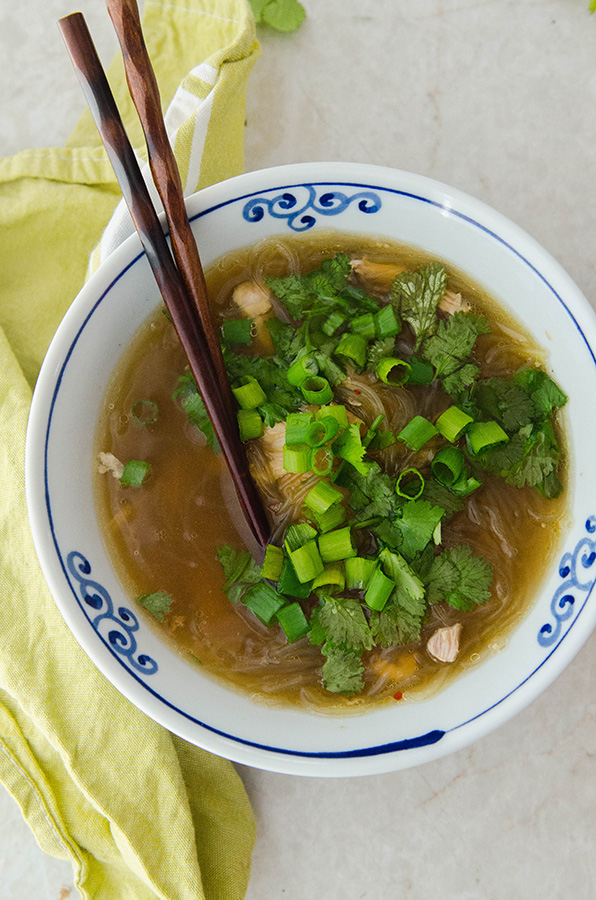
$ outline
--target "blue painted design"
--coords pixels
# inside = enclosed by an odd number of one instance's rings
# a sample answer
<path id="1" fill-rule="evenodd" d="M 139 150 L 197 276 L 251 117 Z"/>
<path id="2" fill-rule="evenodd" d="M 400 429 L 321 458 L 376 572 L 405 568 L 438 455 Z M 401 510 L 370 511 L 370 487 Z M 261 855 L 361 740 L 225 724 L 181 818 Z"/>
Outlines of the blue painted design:
<path id="1" fill-rule="evenodd" d="M 81 597 L 85 604 L 98 614 L 89 618 L 92 626 L 109 646 L 119 654 L 127 659 L 130 666 L 145 675 L 151 675 L 158 671 L 158 665 L 148 654 L 141 654 L 135 657 L 137 650 L 137 643 L 133 633 L 139 630 L 138 618 L 126 607 L 120 606 L 115 614 L 112 598 L 107 589 L 96 581 L 88 577 L 91 573 L 91 565 L 82 553 L 73 551 L 68 554 L 66 562 L 68 570 L 78 584 Z"/>
<path id="2" fill-rule="evenodd" d="M 382 204 L 379 195 L 371 191 L 360 191 L 350 196 L 337 190 L 323 192 L 317 199 L 317 191 L 313 185 L 298 185 L 291 193 L 288 189 L 272 198 L 256 197 L 244 205 L 243 218 L 249 222 L 257 222 L 263 220 L 266 210 L 273 218 L 286 219 L 289 227 L 296 232 L 305 232 L 316 224 L 316 215 L 335 216 L 340 214 L 356 201 L 359 210 L 368 215 L 379 211 Z"/>
<path id="3" fill-rule="evenodd" d="M 540 645 L 544 647 L 550 647 L 558 641 L 562 630 L 562 624 L 572 617 L 576 609 L 575 604 L 577 592 L 589 593 L 596 582 L 596 573 L 584 578 L 583 570 L 588 570 L 593 566 L 596 560 L 596 541 L 584 536 L 577 544 L 573 551 L 564 554 L 559 565 L 559 576 L 565 580 L 556 591 L 551 601 L 551 612 L 554 619 L 554 625 L 549 622 L 543 624 L 538 633 L 537 638 Z M 590 534 L 596 533 L 596 516 L 590 516 L 585 523 L 586 531 Z"/>

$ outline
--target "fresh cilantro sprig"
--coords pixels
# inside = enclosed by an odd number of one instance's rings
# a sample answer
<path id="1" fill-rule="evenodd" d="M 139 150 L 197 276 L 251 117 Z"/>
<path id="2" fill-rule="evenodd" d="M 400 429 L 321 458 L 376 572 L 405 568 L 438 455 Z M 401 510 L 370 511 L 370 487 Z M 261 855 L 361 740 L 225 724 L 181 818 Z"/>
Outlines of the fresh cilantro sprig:
<path id="1" fill-rule="evenodd" d="M 444 388 L 450 396 L 457 396 L 474 383 L 481 369 L 470 357 L 478 335 L 490 333 L 490 328 L 486 319 L 482 316 L 467 312 L 457 312 L 446 321 L 439 321 L 434 335 L 430 336 L 423 344 L 422 355 L 435 369 L 435 376 L 441 380 Z"/>
<path id="2" fill-rule="evenodd" d="M 221 451 L 212 425 L 194 379 L 191 372 L 187 369 L 183 375 L 179 376 L 177 386 L 173 393 L 172 398 L 179 401 L 191 424 L 197 427 L 206 437 L 208 446 L 217 454 Z"/>
<path id="3" fill-rule="evenodd" d="M 255 562 L 251 554 L 247 551 L 239 551 L 227 545 L 221 545 L 216 552 L 226 579 L 223 589 L 231 602 L 237 603 L 248 586 L 254 584 L 260 580 L 260 569 Z"/>
<path id="4" fill-rule="evenodd" d="M 416 338 L 415 351 L 419 348 L 425 338 L 435 333 L 438 323 L 436 311 L 439 302 L 446 290 L 447 278 L 444 267 L 438 263 L 428 263 L 419 267 L 416 272 L 405 272 L 398 275 L 392 285 L 392 301 L 402 318 L 408 322 L 414 331 Z"/>
<path id="5" fill-rule="evenodd" d="M 461 610 L 470 610 L 488 600 L 493 578 L 492 567 L 480 555 L 475 555 L 469 546 L 464 544 L 445 550 L 434 559 L 426 583 L 428 603 L 434 604 L 443 600 L 456 609 Z"/>

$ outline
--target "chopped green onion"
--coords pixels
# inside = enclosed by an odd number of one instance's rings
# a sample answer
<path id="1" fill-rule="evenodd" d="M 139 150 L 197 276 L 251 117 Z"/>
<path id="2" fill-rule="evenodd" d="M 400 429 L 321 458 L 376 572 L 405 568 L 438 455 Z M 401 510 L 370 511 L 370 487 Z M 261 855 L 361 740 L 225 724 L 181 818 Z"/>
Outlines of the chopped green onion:
<path id="1" fill-rule="evenodd" d="M 336 562 L 325 565 L 323 572 L 314 579 L 312 587 L 313 591 L 323 588 L 325 593 L 334 593 L 343 591 L 346 581 L 344 567 L 341 562 Z"/>
<path id="2" fill-rule="evenodd" d="M 507 434 L 496 421 L 489 421 L 487 422 L 474 422 L 468 426 L 466 434 L 470 451 L 475 455 L 491 447 L 509 440 L 509 438 Z"/>
<path id="3" fill-rule="evenodd" d="M 297 578 L 301 583 L 310 582 L 323 571 L 324 567 L 323 561 L 317 544 L 313 539 L 295 550 L 289 552 L 289 556 L 292 562 Z"/>
<path id="4" fill-rule="evenodd" d="M 251 439 L 261 437 L 263 433 L 263 421 L 260 415 L 256 409 L 241 409 L 237 411 L 237 418 L 239 429 L 240 439 L 244 442 Z"/>
<path id="5" fill-rule="evenodd" d="M 312 590 L 312 581 L 301 583 L 297 578 L 293 564 L 289 558 L 285 558 L 278 584 L 278 591 L 283 594 L 301 599 L 308 598 Z"/>
<path id="6" fill-rule="evenodd" d="M 348 427 L 348 423 L 346 407 L 342 405 L 335 404 L 331 405 L 323 406 L 316 412 L 316 419 L 321 420 L 327 417 L 332 417 L 337 419 L 340 429 L 344 429 Z"/>
<path id="7" fill-rule="evenodd" d="M 275 545 L 269 544 L 266 549 L 265 555 L 261 570 L 261 577 L 275 581 L 279 581 L 284 563 L 284 554 L 283 549 Z"/>
<path id="8" fill-rule="evenodd" d="M 326 417 L 313 422 L 308 429 L 306 439 L 306 443 L 312 447 L 319 447 L 333 440 L 337 435 L 339 431 L 339 422 L 333 417 Z"/>
<path id="9" fill-rule="evenodd" d="M 224 321 L 222 327 L 222 334 L 225 342 L 231 344 L 236 344 L 247 345 L 251 343 L 252 337 L 253 320 L 249 318 L 239 318 L 237 319 L 229 319 Z"/>
<path id="10" fill-rule="evenodd" d="M 396 318 L 393 306 L 390 304 L 378 310 L 374 317 L 375 321 L 376 335 L 380 340 L 397 335 L 401 330 L 401 325 Z"/>
<path id="11" fill-rule="evenodd" d="M 310 455 L 310 448 L 305 444 L 290 445 L 286 444 L 283 447 L 283 466 L 286 471 L 290 473 L 297 474 L 308 472 L 311 468 Z"/>
<path id="12" fill-rule="evenodd" d="M 232 390 L 237 401 L 242 409 L 254 409 L 266 400 L 266 395 L 259 383 L 252 375 L 243 376 L 236 380 L 232 386 Z"/>
<path id="13" fill-rule="evenodd" d="M 396 492 L 399 496 L 410 499 L 418 499 L 421 495 L 424 489 L 425 484 L 425 480 L 421 474 L 415 467 L 405 469 L 401 472 L 396 482 Z"/>
<path id="14" fill-rule="evenodd" d="M 155 423 L 158 418 L 158 405 L 154 401 L 146 399 L 138 400 L 132 405 L 131 412 L 133 418 L 140 424 L 145 426 Z"/>
<path id="15" fill-rule="evenodd" d="M 431 463 L 431 467 L 433 474 L 439 483 L 447 487 L 452 487 L 458 480 L 463 473 L 464 465 L 464 458 L 462 452 L 455 447 L 444 447 L 436 453 Z"/>
<path id="16" fill-rule="evenodd" d="M 124 466 L 122 474 L 120 478 L 120 482 L 123 486 L 130 487 L 138 487 L 142 485 L 150 467 L 149 462 L 137 460 L 129 460 Z"/>
<path id="17" fill-rule="evenodd" d="M 389 430 L 376 432 L 368 447 L 372 450 L 382 450 L 397 443 L 394 433 Z"/>
<path id="18" fill-rule="evenodd" d="M 320 514 L 309 511 L 309 513 L 315 521 L 320 532 L 325 533 L 339 527 L 346 521 L 347 515 L 345 508 L 340 503 L 332 506 L 325 512 Z"/>
<path id="19" fill-rule="evenodd" d="M 313 422 L 314 418 L 312 413 L 290 413 L 287 417 L 285 426 L 286 428 L 286 444 L 292 445 L 305 443 L 308 426 Z"/>
<path id="20" fill-rule="evenodd" d="M 376 336 L 375 320 L 372 313 L 367 313 L 367 314 L 353 318 L 350 325 L 351 331 L 355 334 L 359 334 L 367 340 L 373 340 Z"/>
<path id="21" fill-rule="evenodd" d="M 457 482 L 450 486 L 450 489 L 453 493 L 462 498 L 467 496 L 482 486 L 482 483 L 474 477 L 468 477 L 464 471 Z"/>
<path id="22" fill-rule="evenodd" d="M 409 363 L 401 359 L 386 357 L 380 360 L 376 367 L 376 374 L 383 383 L 390 385 L 399 386 L 408 381 L 411 368 Z"/>
<path id="23" fill-rule="evenodd" d="M 367 353 L 367 342 L 365 338 L 358 334 L 346 333 L 341 338 L 337 346 L 334 351 L 335 355 L 343 357 L 351 361 L 355 362 L 358 367 L 362 368 L 365 366 Z"/>
<path id="24" fill-rule="evenodd" d="M 324 476 L 330 474 L 333 467 L 335 456 L 333 450 L 328 446 L 321 447 L 312 449 L 309 460 L 309 467 L 315 475 Z"/>
<path id="25" fill-rule="evenodd" d="M 353 547 L 351 539 L 351 529 L 350 526 L 323 534 L 319 535 L 319 549 L 321 557 L 324 563 L 333 562 L 346 559 L 357 555 L 357 551 Z"/>
<path id="26" fill-rule="evenodd" d="M 431 384 L 434 378 L 434 370 L 432 365 L 416 356 L 412 356 L 409 361 L 410 366 L 409 383 L 427 386 Z"/>
<path id="27" fill-rule="evenodd" d="M 374 438 L 378 431 L 379 426 L 383 422 L 385 418 L 385 414 L 379 414 L 374 420 L 370 426 L 366 434 L 362 440 L 363 447 L 368 447 Z"/>
<path id="28" fill-rule="evenodd" d="M 434 544 L 437 546 L 441 543 L 442 537 L 442 523 L 440 519 L 435 528 L 432 536 Z"/>
<path id="29" fill-rule="evenodd" d="M 317 515 L 323 514 L 333 505 L 341 502 L 343 495 L 339 490 L 328 483 L 320 480 L 307 494 L 303 503 Z"/>
<path id="30" fill-rule="evenodd" d="M 333 311 L 322 325 L 322 331 L 329 336 L 333 336 L 339 327 L 340 327 L 346 322 L 347 318 L 345 315 L 337 311 Z"/>
<path id="31" fill-rule="evenodd" d="M 288 382 L 293 386 L 299 387 L 306 379 L 317 375 L 318 371 L 318 365 L 314 357 L 309 355 L 303 355 L 290 366 L 286 374 Z"/>
<path id="32" fill-rule="evenodd" d="M 287 638 L 290 643 L 294 642 L 304 637 L 309 632 L 309 624 L 299 603 L 295 602 L 282 607 L 275 615 L 285 633 Z"/>
<path id="33" fill-rule="evenodd" d="M 320 376 L 307 377 L 300 386 L 301 391 L 305 400 L 309 403 L 317 405 L 323 405 L 328 403 L 333 397 L 333 392 L 328 380 Z"/>
<path id="34" fill-rule="evenodd" d="M 285 536 L 285 547 L 288 552 L 294 551 L 308 542 L 313 540 L 316 536 L 316 531 L 312 526 L 307 523 L 298 523 L 289 526 Z"/>
<path id="35" fill-rule="evenodd" d="M 349 590 L 366 590 L 372 575 L 377 566 L 376 560 L 356 556 L 345 560 L 346 585 Z"/>
<path id="36" fill-rule="evenodd" d="M 411 450 L 416 451 L 420 450 L 425 443 L 437 434 L 437 430 L 434 425 L 422 416 L 417 415 L 401 430 L 397 436 L 398 439 L 403 441 Z"/>
<path id="37" fill-rule="evenodd" d="M 395 587 L 395 583 L 383 573 L 380 567 L 376 567 L 371 576 L 368 587 L 365 594 L 365 601 L 368 607 L 376 611 L 382 611 Z"/>
<path id="38" fill-rule="evenodd" d="M 250 586 L 245 592 L 242 598 L 244 605 L 252 611 L 264 624 L 269 625 L 273 617 L 277 612 L 286 602 L 286 598 L 282 596 L 270 585 L 267 582 L 261 581 L 255 584 Z"/>
<path id="39" fill-rule="evenodd" d="M 456 406 L 451 406 L 443 413 L 439 417 L 436 422 L 436 427 L 439 433 L 447 440 L 453 443 L 459 439 L 467 427 L 474 421 L 472 417 L 468 415 Z"/>

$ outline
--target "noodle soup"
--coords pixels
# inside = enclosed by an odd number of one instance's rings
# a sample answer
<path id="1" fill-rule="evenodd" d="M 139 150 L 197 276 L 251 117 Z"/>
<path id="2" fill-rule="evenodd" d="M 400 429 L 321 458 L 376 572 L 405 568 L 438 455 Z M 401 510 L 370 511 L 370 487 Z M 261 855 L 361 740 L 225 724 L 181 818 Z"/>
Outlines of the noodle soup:
<path id="1" fill-rule="evenodd" d="M 96 495 L 107 545 L 126 590 L 151 612 L 162 633 L 213 675 L 260 699 L 326 710 L 362 709 L 371 704 L 425 696 L 502 646 L 529 607 L 565 527 L 566 459 L 557 411 L 565 399 L 545 373 L 543 352 L 482 290 L 448 267 L 434 302 L 429 298 L 442 266 L 414 249 L 372 239 L 326 233 L 315 239 L 272 240 L 220 260 L 207 273 L 210 298 L 222 329 L 228 370 L 243 402 L 247 453 L 273 527 L 274 553 L 264 571 L 243 553 L 254 550 L 243 531 L 230 480 L 219 456 L 209 444 L 210 435 L 175 332 L 161 309 L 154 313 L 124 357 L 107 394 L 96 442 L 101 471 L 96 473 Z M 276 560 L 296 577 L 307 546 L 313 545 L 314 577 L 282 582 Z M 473 345 L 465 356 L 439 354 L 457 325 Z M 256 585 L 266 584 L 262 597 L 283 597 L 272 617 L 254 599 Z M 351 623 L 343 641 L 324 629 L 336 613 Z M 267 396 L 255 405 L 244 397 L 251 377 Z M 256 358 L 281 360 L 274 374 L 260 377 Z M 327 429 L 318 448 L 304 440 L 322 421 Z M 350 267 L 343 284 L 329 263 L 339 256 Z M 413 306 L 411 285 L 428 294 L 425 308 Z M 314 378 L 327 383 L 317 402 L 307 387 Z M 306 289 L 298 276 L 322 270 L 327 278 L 312 277 Z M 306 345 L 297 346 L 306 320 L 311 324 Z M 293 425 L 307 429 L 290 441 L 287 430 Z M 292 523 L 310 529 L 288 535 Z M 283 609 L 292 610 L 293 623 L 284 622 Z M 342 532 L 348 550 L 335 547 Z M 403 619 L 388 615 L 397 604 Z M 447 589 L 449 572 L 459 584 Z M 382 588 L 373 594 L 372 577 Z"/>

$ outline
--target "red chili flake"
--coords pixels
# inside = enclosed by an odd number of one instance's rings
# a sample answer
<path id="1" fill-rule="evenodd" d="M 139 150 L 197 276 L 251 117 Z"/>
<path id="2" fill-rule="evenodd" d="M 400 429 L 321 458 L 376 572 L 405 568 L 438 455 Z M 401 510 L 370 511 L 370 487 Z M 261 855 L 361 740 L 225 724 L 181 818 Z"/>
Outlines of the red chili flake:
<path id="1" fill-rule="evenodd" d="M 358 395 L 362 394 L 360 393 L 362 392 L 358 389 L 354 389 L 354 393 Z"/>
<path id="2" fill-rule="evenodd" d="M 393 696 L 396 701 L 399 701 L 403 699 L 403 692 L 399 691 L 397 691 Z"/>

